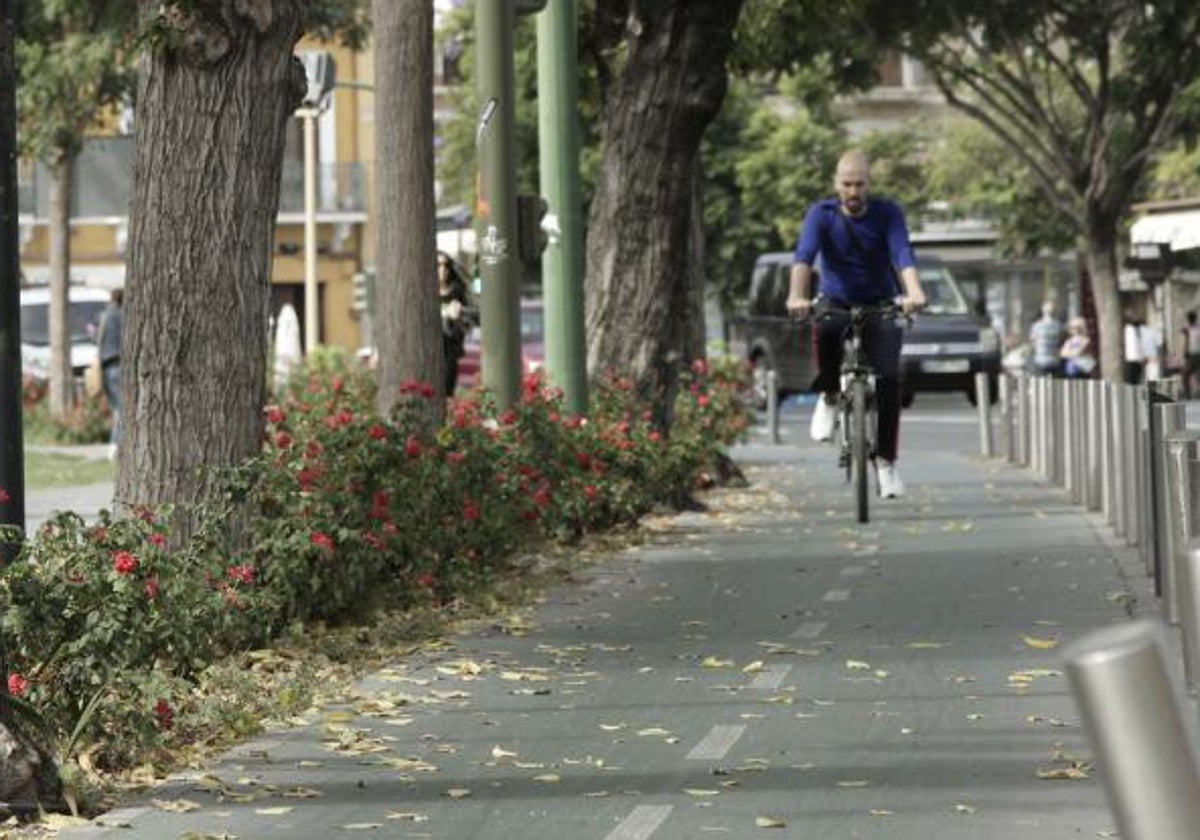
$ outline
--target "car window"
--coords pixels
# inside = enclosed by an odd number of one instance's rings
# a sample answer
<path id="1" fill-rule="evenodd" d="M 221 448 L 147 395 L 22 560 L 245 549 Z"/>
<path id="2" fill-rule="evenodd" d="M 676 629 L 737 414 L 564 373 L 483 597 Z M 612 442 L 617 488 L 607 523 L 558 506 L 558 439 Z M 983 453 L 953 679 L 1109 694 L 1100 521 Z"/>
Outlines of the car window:
<path id="1" fill-rule="evenodd" d="M 769 280 L 771 276 L 771 264 L 759 262 L 755 265 L 751 279 L 750 294 L 750 313 L 757 315 L 764 315 L 769 313 L 770 307 L 769 289 L 770 285 Z"/>
<path id="2" fill-rule="evenodd" d="M 774 267 L 770 301 L 770 315 L 782 316 L 786 314 L 786 303 L 789 286 L 790 265 L 783 263 L 777 263 Z"/>
<path id="3" fill-rule="evenodd" d="M 928 301 L 926 311 L 935 314 L 968 314 L 968 307 L 951 274 L 943 265 L 924 265 L 919 268 L 921 284 Z"/>
<path id="4" fill-rule="evenodd" d="M 106 306 L 105 301 L 72 301 L 69 310 L 70 326 L 70 340 L 72 343 L 94 341 L 100 318 Z M 21 341 L 27 344 L 48 346 L 50 342 L 49 333 L 48 303 L 28 303 L 21 306 Z"/>
<path id="5" fill-rule="evenodd" d="M 543 342 L 544 325 L 543 312 L 542 308 L 521 308 L 520 320 L 521 338 L 523 343 L 528 342 Z"/>

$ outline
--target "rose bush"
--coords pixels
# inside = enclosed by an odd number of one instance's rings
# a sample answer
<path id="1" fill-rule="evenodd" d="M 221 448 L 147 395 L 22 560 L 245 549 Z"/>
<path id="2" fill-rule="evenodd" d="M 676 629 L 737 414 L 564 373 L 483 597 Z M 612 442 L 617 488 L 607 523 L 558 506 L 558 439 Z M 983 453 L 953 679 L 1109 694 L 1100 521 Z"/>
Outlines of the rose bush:
<path id="1" fill-rule="evenodd" d="M 21 693 L 61 740 L 83 723 L 84 740 L 100 747 L 109 766 L 128 764 L 149 745 L 191 730 L 176 720 L 194 677 L 222 655 L 262 644 L 283 631 L 315 621 L 329 623 L 361 619 L 375 608 L 446 603 L 486 588 L 520 550 L 544 540 L 569 540 L 636 519 L 657 504 L 687 500 L 708 459 L 744 433 L 748 423 L 733 365 L 697 364 L 682 377 L 670 430 L 656 427 L 651 407 L 639 402 L 630 383 L 616 376 L 597 384 L 587 418 L 568 414 L 561 393 L 536 375 L 525 380 L 519 402 L 502 412 L 483 391 L 450 402 L 446 423 L 432 436 L 422 430 L 415 407 L 438 394 L 426 383 L 405 383 L 393 417 L 376 417 L 372 374 L 327 356 L 294 377 L 265 413 L 261 454 L 221 477 L 227 490 L 221 503 L 187 513 L 199 526 L 185 546 L 170 541 L 170 510 L 118 518 L 106 513 L 92 525 L 68 513 L 48 523 L 25 545 L 20 558 L 0 575 L 5 597 L 4 633 L 10 656 L 10 692 Z"/>

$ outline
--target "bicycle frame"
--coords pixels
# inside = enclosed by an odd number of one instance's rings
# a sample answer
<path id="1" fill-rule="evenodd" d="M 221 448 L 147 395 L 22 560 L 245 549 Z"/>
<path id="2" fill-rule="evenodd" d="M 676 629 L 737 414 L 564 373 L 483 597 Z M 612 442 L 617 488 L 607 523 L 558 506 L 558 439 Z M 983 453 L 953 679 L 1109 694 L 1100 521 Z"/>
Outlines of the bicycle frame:
<path id="1" fill-rule="evenodd" d="M 841 387 L 838 402 L 838 410 L 841 418 L 839 438 L 839 465 L 846 470 L 847 481 L 855 485 L 857 519 L 861 524 L 869 521 L 868 461 L 872 462 L 876 459 L 875 375 L 865 355 L 864 338 L 866 325 L 870 319 L 877 317 L 893 317 L 901 311 L 892 303 L 874 305 L 852 306 L 847 309 L 826 304 L 819 314 L 835 312 L 848 314 L 850 322 L 845 332 L 845 350 L 839 374 Z"/>

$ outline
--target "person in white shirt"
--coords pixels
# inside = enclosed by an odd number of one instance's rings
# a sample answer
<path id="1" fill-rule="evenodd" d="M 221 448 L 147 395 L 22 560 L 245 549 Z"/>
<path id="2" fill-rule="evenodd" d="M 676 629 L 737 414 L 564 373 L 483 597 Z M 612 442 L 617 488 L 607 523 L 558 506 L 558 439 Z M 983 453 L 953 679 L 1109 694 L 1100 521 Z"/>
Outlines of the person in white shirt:
<path id="1" fill-rule="evenodd" d="M 1126 384 L 1135 385 L 1141 384 L 1145 366 L 1145 355 L 1142 334 L 1143 325 L 1140 321 L 1134 320 L 1126 323 L 1124 329 L 1124 380 Z"/>
<path id="2" fill-rule="evenodd" d="M 1155 381 L 1162 378 L 1162 360 L 1161 356 L 1162 338 L 1161 332 L 1157 327 L 1148 324 L 1142 326 L 1141 331 L 1142 348 L 1145 359 L 1145 382 Z"/>

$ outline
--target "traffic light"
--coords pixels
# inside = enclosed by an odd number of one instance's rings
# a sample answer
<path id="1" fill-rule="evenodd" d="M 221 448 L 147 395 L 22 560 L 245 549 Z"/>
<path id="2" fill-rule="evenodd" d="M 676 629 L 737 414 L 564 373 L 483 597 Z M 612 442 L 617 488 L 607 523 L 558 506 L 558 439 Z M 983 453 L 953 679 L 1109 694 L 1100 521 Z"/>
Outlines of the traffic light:
<path id="1" fill-rule="evenodd" d="M 518 195 L 517 200 L 517 227 L 518 255 L 521 260 L 528 262 L 537 261 L 548 244 L 548 237 L 543 225 L 543 220 L 548 210 L 548 204 L 543 197 L 536 195 Z"/>
<path id="2" fill-rule="evenodd" d="M 375 273 L 372 269 L 367 271 L 355 273 L 353 277 L 353 311 L 361 313 L 371 313 L 374 309 L 375 287 Z"/>

